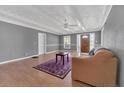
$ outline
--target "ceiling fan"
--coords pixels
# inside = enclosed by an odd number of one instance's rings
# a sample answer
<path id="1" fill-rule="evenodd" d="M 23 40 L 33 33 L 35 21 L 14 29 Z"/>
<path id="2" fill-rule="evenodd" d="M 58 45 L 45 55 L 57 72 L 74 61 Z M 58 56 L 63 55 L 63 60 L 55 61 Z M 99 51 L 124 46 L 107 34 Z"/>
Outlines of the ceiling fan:
<path id="1" fill-rule="evenodd" d="M 65 18 L 64 23 L 64 28 L 67 29 L 68 28 L 79 27 L 79 25 L 76 21 L 76 24 L 71 24 L 69 23 L 69 19 Z"/>

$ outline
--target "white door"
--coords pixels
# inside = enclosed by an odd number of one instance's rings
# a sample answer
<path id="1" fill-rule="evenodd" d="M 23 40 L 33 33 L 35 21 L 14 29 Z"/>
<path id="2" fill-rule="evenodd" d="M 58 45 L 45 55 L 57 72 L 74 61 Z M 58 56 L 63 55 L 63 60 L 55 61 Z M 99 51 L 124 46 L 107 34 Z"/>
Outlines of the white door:
<path id="1" fill-rule="evenodd" d="M 38 51 L 39 55 L 44 54 L 45 54 L 46 50 L 46 34 L 44 33 L 38 33 Z"/>

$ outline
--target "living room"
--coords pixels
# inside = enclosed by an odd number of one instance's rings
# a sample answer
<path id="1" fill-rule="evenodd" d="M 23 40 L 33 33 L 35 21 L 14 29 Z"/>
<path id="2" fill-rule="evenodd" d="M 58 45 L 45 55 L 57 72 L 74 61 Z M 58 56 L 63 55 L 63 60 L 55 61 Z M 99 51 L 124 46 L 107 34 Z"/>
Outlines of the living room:
<path id="1" fill-rule="evenodd" d="M 123 13 L 124 6 L 117 5 L 88 5 L 84 6 L 82 5 L 78 6 L 64 5 L 65 6 L 57 5 L 44 5 L 46 6 L 38 5 L 11 5 L 13 6 L 5 5 L 0 5 L 0 29 L 1 27 L 0 36 L 0 72 L 0 86 L 3 87 L 65 87 L 99 87 L 109 87 L 124 86 L 123 77 L 123 57 L 124 53 L 123 44 L 123 37 L 124 21 L 123 22 L 124 11 Z"/>

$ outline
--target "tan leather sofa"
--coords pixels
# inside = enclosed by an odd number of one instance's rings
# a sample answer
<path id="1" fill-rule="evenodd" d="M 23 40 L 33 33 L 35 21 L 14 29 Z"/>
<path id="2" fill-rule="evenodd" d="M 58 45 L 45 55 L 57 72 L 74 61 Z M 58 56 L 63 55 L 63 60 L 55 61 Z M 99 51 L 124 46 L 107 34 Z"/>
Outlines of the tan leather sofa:
<path id="1" fill-rule="evenodd" d="M 96 55 L 90 56 L 84 56 L 76 57 L 72 57 L 72 79 L 74 80 L 78 80 L 91 85 L 93 86 L 100 87 L 111 87 L 116 86 L 116 82 L 117 68 L 117 58 L 115 57 L 114 56 L 112 52 L 104 49 L 100 49 L 102 50 L 98 50 L 95 54 Z"/>

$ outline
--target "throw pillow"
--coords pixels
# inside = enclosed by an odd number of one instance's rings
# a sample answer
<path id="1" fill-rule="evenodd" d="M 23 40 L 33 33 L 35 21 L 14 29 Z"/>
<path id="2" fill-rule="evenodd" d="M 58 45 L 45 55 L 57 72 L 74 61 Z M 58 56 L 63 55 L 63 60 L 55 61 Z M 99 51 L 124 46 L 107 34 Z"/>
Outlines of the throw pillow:
<path id="1" fill-rule="evenodd" d="M 95 48 L 94 48 L 89 51 L 89 55 L 92 56 L 94 55 Z"/>

